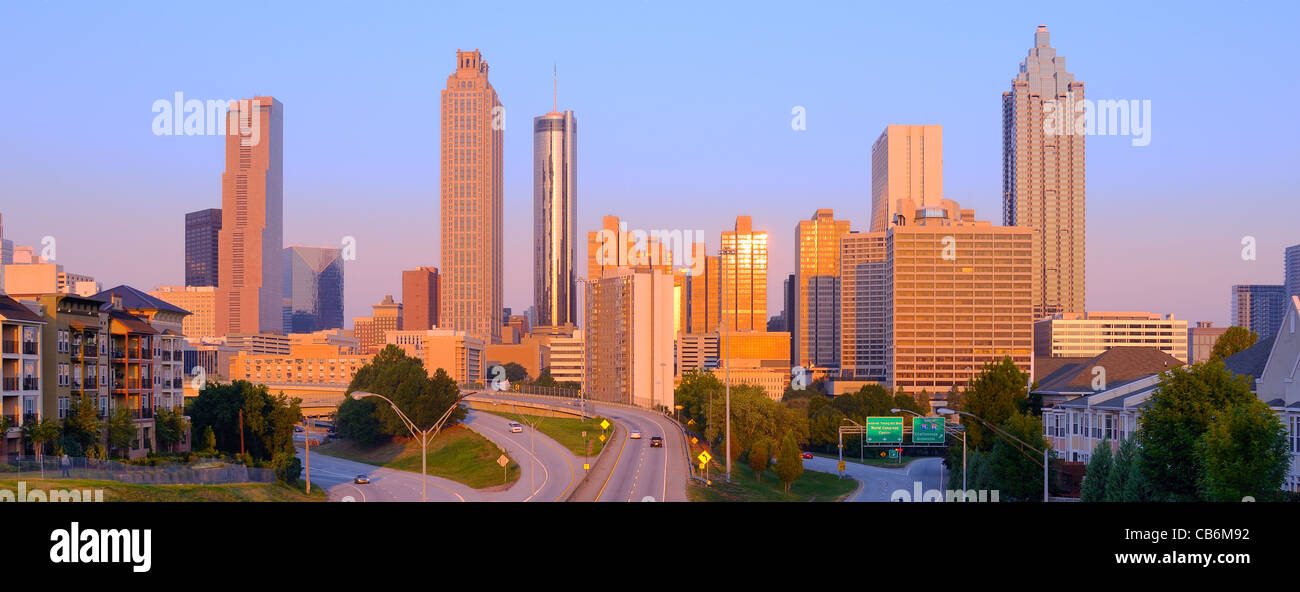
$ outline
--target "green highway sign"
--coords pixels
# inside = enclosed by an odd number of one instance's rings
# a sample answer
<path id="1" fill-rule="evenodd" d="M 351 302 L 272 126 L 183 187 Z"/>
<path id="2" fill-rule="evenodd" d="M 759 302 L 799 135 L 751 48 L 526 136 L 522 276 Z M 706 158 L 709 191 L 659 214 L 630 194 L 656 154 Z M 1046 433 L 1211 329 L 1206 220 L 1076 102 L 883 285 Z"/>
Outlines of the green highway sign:
<path id="1" fill-rule="evenodd" d="M 915 444 L 925 444 L 934 443 L 941 444 L 945 442 L 945 418 L 939 417 L 913 417 L 912 422 L 912 442 Z"/>
<path id="2" fill-rule="evenodd" d="M 903 440 L 903 417 L 867 417 L 866 422 L 868 444 L 901 444 Z"/>
<path id="3" fill-rule="evenodd" d="M 900 454 L 898 449 L 890 449 L 888 452 L 888 458 L 893 459 L 898 459 Z"/>

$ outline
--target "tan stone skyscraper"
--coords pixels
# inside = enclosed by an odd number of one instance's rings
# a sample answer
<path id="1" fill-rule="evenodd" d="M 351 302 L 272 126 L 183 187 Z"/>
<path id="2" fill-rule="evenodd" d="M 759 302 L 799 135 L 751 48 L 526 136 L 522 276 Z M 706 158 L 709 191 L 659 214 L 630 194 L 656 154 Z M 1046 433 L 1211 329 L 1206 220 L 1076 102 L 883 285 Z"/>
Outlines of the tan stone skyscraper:
<path id="1" fill-rule="evenodd" d="M 790 313 L 792 321 L 789 328 L 794 350 L 793 364 L 804 366 L 838 366 L 840 358 L 840 238 L 850 231 L 850 221 L 836 220 L 832 209 L 818 209 L 809 220 L 800 220 L 796 228 L 795 251 L 795 305 Z"/>
<path id="2" fill-rule="evenodd" d="M 226 166 L 222 178 L 222 227 L 219 234 L 219 279 L 216 294 L 215 318 L 217 335 L 263 333 L 280 333 L 283 327 L 282 310 L 283 211 L 282 180 L 283 152 L 282 148 L 283 106 L 269 95 L 231 104 L 228 111 L 226 145 Z"/>
<path id="3" fill-rule="evenodd" d="M 1048 134 L 1044 120 L 1052 113 L 1071 112 L 1084 98 L 1084 83 L 1076 81 L 1066 69 L 1065 59 L 1050 46 L 1046 25 L 1039 25 L 1035 35 L 1035 43 L 1011 84 L 1011 90 L 1003 93 L 1003 216 L 1005 226 L 1035 226 L 1040 229 L 1039 288 L 1034 300 L 1034 316 L 1039 318 L 1059 312 L 1084 312 L 1085 308 L 1085 140 L 1081 133 Z"/>
<path id="4" fill-rule="evenodd" d="M 734 231 L 722 231 L 719 258 L 721 278 L 721 321 L 733 331 L 765 331 L 767 319 L 767 255 L 768 233 L 764 231 L 753 231 L 751 216 L 737 216 Z"/>
<path id="5" fill-rule="evenodd" d="M 874 232 L 884 231 L 898 221 L 897 216 L 902 215 L 904 221 L 910 220 L 921 207 L 940 207 L 943 196 L 943 172 L 942 125 L 888 125 L 873 145 L 871 169 L 872 215 L 870 230 Z"/>
<path id="6" fill-rule="evenodd" d="M 490 343 L 500 342 L 503 304 L 502 262 L 502 144 L 506 113 L 488 79 L 489 70 L 479 51 L 458 51 L 456 70 L 448 77 L 446 89 L 441 94 L 441 296 L 439 319 L 441 328 L 465 331 Z"/>

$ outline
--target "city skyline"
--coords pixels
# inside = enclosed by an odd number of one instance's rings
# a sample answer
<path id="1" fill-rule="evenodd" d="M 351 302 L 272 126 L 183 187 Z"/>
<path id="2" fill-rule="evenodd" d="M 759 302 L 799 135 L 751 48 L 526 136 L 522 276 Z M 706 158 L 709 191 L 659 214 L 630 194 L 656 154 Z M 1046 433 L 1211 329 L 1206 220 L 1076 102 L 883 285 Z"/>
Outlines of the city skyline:
<path id="1" fill-rule="evenodd" d="M 835 103 L 804 101 L 788 91 L 780 95 L 786 106 L 743 104 L 744 116 L 787 136 L 772 135 L 759 146 L 772 150 L 771 158 L 815 148 L 808 142 L 827 142 L 826 150 L 851 141 L 853 150 L 837 154 L 827 165 L 810 165 L 805 156 L 795 155 L 789 168 L 776 168 L 792 178 L 805 179 L 809 171 L 835 180 L 831 185 L 810 189 L 779 180 L 765 188 L 734 173 L 743 169 L 724 157 L 718 174 L 730 181 L 713 180 L 711 185 L 730 184 L 729 190 L 713 200 L 725 205 L 702 208 L 698 215 L 682 216 L 682 205 L 699 201 L 698 190 L 666 191 L 689 178 L 671 182 L 673 170 L 682 170 L 681 159 L 695 153 L 689 146 L 661 161 L 653 182 L 615 193 L 609 180 L 630 173 L 633 180 L 645 180 L 646 165 L 608 168 L 609 157 L 592 150 L 584 178 L 583 195 L 599 197 L 584 204 L 578 222 L 579 233 L 597 228 L 598 217 L 615 212 L 645 228 L 697 227 L 714 238 L 738 215 L 753 215 L 755 227 L 770 231 L 770 262 L 767 309 L 772 315 L 781 312 L 781 291 L 771 288 L 771 278 L 784 278 L 793 268 L 792 222 L 807 218 L 817 208 L 832 208 L 861 232 L 869 214 L 868 140 L 885 125 L 898 122 L 931 122 L 945 126 L 945 186 L 950 196 L 980 212 L 992 212 L 1001 202 L 993 189 L 1000 185 L 1000 171 L 984 153 L 999 143 L 997 108 L 987 99 L 988 87 L 1003 92 L 1010 80 L 1009 64 L 1024 58 L 1026 36 L 1041 20 L 1054 34 L 1053 45 L 1065 48 L 1071 59 L 1070 71 L 1087 73 L 1090 97 L 1152 98 L 1158 114 L 1153 144 L 1140 148 L 1130 146 L 1126 137 L 1089 139 L 1089 258 L 1088 300 L 1091 308 L 1171 311 L 1182 318 L 1227 324 L 1229 311 L 1222 298 L 1224 286 L 1235 284 L 1279 284 L 1281 250 L 1297 241 L 1283 232 L 1281 223 L 1261 213 L 1285 204 L 1282 189 L 1239 179 L 1225 186 L 1222 175 L 1209 170 L 1210 182 L 1193 184 L 1168 171 L 1179 164 L 1179 152 L 1168 152 L 1188 124 L 1174 121 L 1193 105 L 1209 106 L 1180 96 L 1163 103 L 1157 87 L 1135 83 L 1135 66 L 1116 67 L 1098 56 L 1114 55 L 1114 47 L 1098 51 L 1101 44 L 1116 45 L 1099 24 L 1047 14 L 1033 20 L 984 18 L 981 22 L 991 25 L 978 33 L 981 40 L 996 39 L 973 52 L 979 59 L 980 89 L 946 106 L 920 100 L 934 115 L 900 109 L 863 115 L 858 108 L 843 127 L 828 125 L 839 111 L 859 100 L 847 95 L 836 98 Z M 365 216 L 341 216 L 347 223 L 320 224 L 316 210 L 329 211 L 355 201 L 362 193 L 341 199 L 337 191 L 322 191 L 317 183 L 294 185 L 312 170 L 295 169 L 294 163 L 310 156 L 308 146 L 330 121 L 308 111 L 298 116 L 299 99 L 294 98 L 286 124 L 285 243 L 329 244 L 328 239 L 354 235 L 358 239 L 360 259 L 349 263 L 360 279 L 349 283 L 345 317 L 356 316 L 384 293 L 399 293 L 400 269 L 423 263 L 437 248 L 416 248 L 437 234 L 426 223 L 438 216 L 423 217 L 425 228 L 413 228 L 410 222 L 383 217 L 397 228 L 385 233 L 350 231 L 342 227 Z M 62 187 L 57 181 L 46 182 L 20 173 L 18 164 L 0 170 L 0 179 L 16 193 L 39 198 L 5 205 L 10 218 L 6 236 L 21 244 L 38 244 L 44 234 L 60 238 L 60 264 L 103 280 L 106 284 L 129 283 L 147 288 L 182 283 L 179 273 L 182 254 L 166 249 L 148 251 L 164 272 L 111 261 L 122 258 L 115 248 L 95 250 L 34 207 Z M 546 66 L 536 72 L 524 71 L 530 60 L 520 61 L 517 44 L 498 41 L 473 41 L 463 44 L 483 49 L 495 66 L 508 68 L 508 76 L 494 75 L 494 86 L 509 85 L 502 93 L 503 102 L 522 105 L 510 111 L 516 126 L 505 133 L 507 227 L 518 228 L 521 221 L 531 225 L 531 208 L 520 208 L 529 192 L 519 192 L 519 178 L 530 178 L 529 151 L 517 147 L 531 139 L 525 132 L 528 116 L 548 109 L 553 98 L 544 93 Z M 161 186 L 175 189 L 178 181 L 170 176 L 196 167 L 195 180 L 180 184 L 209 188 L 205 191 L 171 191 L 162 220 L 215 203 L 211 180 L 217 168 L 210 157 L 200 155 L 214 146 L 210 138 L 158 138 L 148 134 L 151 149 L 180 152 L 175 161 L 162 160 L 156 167 Z M 531 302 L 530 257 L 521 257 L 533 239 L 526 232 L 505 233 L 505 304 L 518 309 Z M 243 89 L 202 94 L 207 85 L 189 85 L 182 79 L 138 103 L 140 134 L 145 135 L 150 116 L 143 106 L 180 88 L 202 98 L 243 97 L 263 92 L 265 74 L 256 74 L 237 86 L 235 76 L 220 84 Z M 618 162 L 641 154 L 632 146 L 610 141 L 609 128 L 633 125 L 639 118 L 615 124 L 608 108 L 595 109 L 586 120 L 585 146 L 617 147 Z M 566 93 L 577 111 L 588 112 L 581 106 L 599 98 L 590 69 L 603 60 L 566 60 L 562 55 L 558 60 L 575 73 Z M 1182 202 L 1199 203 L 1188 193 L 1208 195 L 1217 189 L 1254 195 L 1220 216 L 1204 216 Z M 433 50 L 414 57 L 433 78 L 455 43 L 438 42 Z M 790 130 L 790 108 L 807 103 L 809 123 L 806 136 Z M 182 245 L 180 224 L 165 224 L 151 243 L 158 245 Z M 845 70 L 864 53 L 855 50 L 825 59 L 832 69 Z M 381 201 L 383 196 L 366 196 L 376 214 L 410 207 L 411 203 Z M 1160 265 L 1143 266 L 1121 259 L 1139 248 Z M 1248 236 L 1258 241 L 1255 260 L 1241 259 L 1241 241 Z M 1135 44 L 1157 37 L 1169 42 L 1169 31 L 1148 31 L 1128 38 Z M 1264 150 L 1247 170 L 1265 166 L 1277 157 Z M 717 130 L 694 117 L 678 120 L 701 127 L 701 135 Z M 47 138 L 37 143 L 60 153 L 65 150 L 56 139 Z M 1203 239 L 1186 244 L 1173 238 L 1194 231 Z M 742 63 L 726 55 L 709 58 L 709 64 Z M 55 203 L 79 199 L 75 190 L 53 197 Z M 421 184 L 420 199 L 428 203 L 433 185 Z M 1160 227 L 1143 223 L 1144 216 L 1162 215 Z M 13 138 L 31 139 L 20 121 Z M 959 43 L 933 39 L 929 42 L 955 50 Z M 1121 166 L 1120 159 L 1133 159 L 1149 167 Z M 656 95 L 671 102 L 683 98 L 675 92 Z M 543 81 L 532 93 L 518 91 L 539 79 Z M 629 94 L 628 82 L 621 80 L 616 93 Z M 1132 290 L 1139 281 L 1160 289 Z M 1151 179 L 1161 183 L 1160 192 L 1149 192 Z M 653 207 L 655 200 L 664 200 L 676 207 Z M 27 162 L 27 158 L 14 151 L 12 162 Z M 669 55 L 662 67 L 682 60 Z M 957 25 L 944 20 L 940 25 L 945 31 Z M 1123 194 L 1115 189 L 1121 183 L 1131 184 Z M 972 134 L 971 122 L 977 120 L 981 131 Z M 124 251 L 141 245 L 122 241 Z M 113 108 L 118 102 L 111 96 L 104 108 Z M 1113 81 L 1118 78 L 1130 84 L 1117 88 Z M 1243 177 L 1268 177 L 1252 172 L 1239 174 Z M 1176 255 L 1195 263 L 1169 261 Z M 752 157 L 753 147 L 736 148 Z M 20 87 L 28 74 L 18 71 Z M 647 140 L 660 140 L 658 133 L 649 133 Z M 1239 172 L 1243 163 L 1228 159 Z M 883 59 L 872 67 L 889 68 Z M 132 112 L 124 109 L 121 119 L 129 119 Z M 1220 48 L 1228 59 L 1234 50 Z M 432 153 L 426 149 L 422 157 L 429 161 Z M 320 225 L 321 231 L 302 231 Z M 733 127 L 740 120 L 724 120 Z M 45 164 L 32 170 L 49 170 Z M 710 240 L 711 252 L 718 246 Z"/>

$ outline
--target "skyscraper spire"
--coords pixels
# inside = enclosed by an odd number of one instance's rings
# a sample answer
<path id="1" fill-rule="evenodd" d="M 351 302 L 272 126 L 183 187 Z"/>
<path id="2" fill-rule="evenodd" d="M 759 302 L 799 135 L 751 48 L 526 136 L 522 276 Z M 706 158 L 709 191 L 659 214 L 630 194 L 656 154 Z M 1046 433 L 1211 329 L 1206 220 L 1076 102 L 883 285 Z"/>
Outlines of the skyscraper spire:
<path id="1" fill-rule="evenodd" d="M 554 99 L 553 112 L 558 112 L 558 81 L 557 66 L 553 61 L 553 85 Z"/>

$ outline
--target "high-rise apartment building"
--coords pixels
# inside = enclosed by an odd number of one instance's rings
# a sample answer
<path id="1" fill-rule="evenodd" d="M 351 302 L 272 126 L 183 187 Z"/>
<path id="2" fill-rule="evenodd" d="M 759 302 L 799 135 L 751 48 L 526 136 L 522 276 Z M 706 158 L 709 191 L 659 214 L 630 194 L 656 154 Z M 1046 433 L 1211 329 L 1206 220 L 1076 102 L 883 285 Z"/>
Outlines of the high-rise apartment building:
<path id="1" fill-rule="evenodd" d="M 587 388 L 591 399 L 648 407 L 673 409 L 674 336 L 672 331 L 673 291 L 672 275 L 656 269 L 636 270 L 625 267 L 605 271 L 599 279 L 590 283 L 586 308 L 587 325 L 585 329 Z"/>
<path id="2" fill-rule="evenodd" d="M 1284 257 L 1284 284 L 1287 296 L 1290 297 L 1300 295 L 1300 244 L 1285 248 Z"/>
<path id="3" fill-rule="evenodd" d="M 0 340 L 4 347 L 0 350 L 0 415 L 14 428 L 40 420 L 44 402 L 41 381 L 43 371 L 43 351 L 41 334 L 47 322 L 34 308 L 0 293 Z M 10 429 L 0 433 L 0 454 L 6 455 L 21 444 L 22 430 Z M 97 365 L 97 358 L 92 357 L 89 363 L 92 369 Z M 54 393 L 55 389 L 47 386 L 48 392 Z M 61 345 L 58 354 L 66 353 Z M 77 360 L 81 360 L 79 345 Z M 47 412 L 44 417 L 53 417 Z"/>
<path id="4" fill-rule="evenodd" d="M 215 310 L 216 305 L 215 288 L 211 286 L 160 286 L 147 293 L 152 296 L 191 313 L 182 320 L 182 331 L 184 336 L 195 341 L 216 336 Z"/>
<path id="5" fill-rule="evenodd" d="M 895 224 L 911 219 L 919 208 L 940 205 L 943 198 L 943 174 L 942 125 L 888 125 L 873 145 L 871 168 L 872 212 L 871 231 L 883 231 Z"/>
<path id="6" fill-rule="evenodd" d="M 222 225 L 222 209 L 210 208 L 186 213 L 185 218 L 185 261 L 184 280 L 186 286 L 217 286 L 219 281 L 219 259 L 220 232 Z"/>
<path id="7" fill-rule="evenodd" d="M 719 256 L 720 289 L 722 322 L 732 331 L 762 331 L 766 328 L 767 306 L 768 232 L 753 230 L 751 216 L 742 215 L 737 217 L 734 230 L 722 232 Z"/>
<path id="8" fill-rule="evenodd" d="M 323 330 L 343 328 L 344 319 L 344 265 L 341 248 L 332 247 L 289 246 L 283 250 L 283 285 L 286 310 L 282 313 L 285 320 L 284 333 L 310 333 Z"/>
<path id="9" fill-rule="evenodd" d="M 1285 285 L 1233 285 L 1232 290 L 1231 326 L 1243 327 L 1258 334 L 1260 339 L 1274 334 L 1281 325 L 1288 301 Z"/>
<path id="10" fill-rule="evenodd" d="M 218 335 L 237 333 L 280 332 L 283 328 L 283 291 L 282 286 L 283 234 L 283 107 L 279 100 L 267 96 L 232 103 L 228 112 L 227 129 L 240 131 L 226 135 L 226 164 L 222 179 L 222 226 L 219 232 L 219 251 L 216 322 Z"/>
<path id="11" fill-rule="evenodd" d="M 850 231 L 850 221 L 836 220 L 832 209 L 818 209 L 810 219 L 799 221 L 795 234 L 795 285 L 794 290 L 797 324 L 790 327 L 792 348 L 796 354 L 790 360 L 795 365 L 832 367 L 840 365 L 840 238 Z"/>
<path id="12" fill-rule="evenodd" d="M 1085 137 L 1072 126 L 1047 126 L 1051 118 L 1074 113 L 1084 100 L 1084 83 L 1077 81 L 1067 69 L 1065 60 L 1051 45 L 1046 25 L 1038 25 L 1034 43 L 1011 85 L 1011 90 L 1003 93 L 1003 221 L 1008 226 L 1037 227 L 1041 238 L 1038 257 L 1040 282 L 1034 313 L 1037 318 L 1060 312 L 1081 312 L 1085 310 Z"/>
<path id="13" fill-rule="evenodd" d="M 553 112 L 534 118 L 534 282 L 534 324 L 541 327 L 560 326 L 576 323 L 576 297 L 574 290 L 576 275 L 576 239 L 577 184 L 576 167 L 576 119 L 572 111 L 560 112 Z"/>
<path id="14" fill-rule="evenodd" d="M 372 355 L 382 350 L 387 340 L 387 333 L 400 330 L 404 323 L 403 318 L 403 304 L 394 301 L 391 295 L 386 295 L 380 302 L 372 306 L 372 317 L 354 317 L 354 335 L 358 339 L 361 353 Z"/>
<path id="15" fill-rule="evenodd" d="M 1042 357 L 1093 357 L 1115 347 L 1138 347 L 1155 348 L 1188 364 L 1188 321 L 1175 319 L 1173 314 L 1163 315 L 1156 313 L 1120 311 L 1092 311 L 1082 313 L 1058 313 L 1035 322 L 1034 335 L 1035 355 Z"/>
<path id="16" fill-rule="evenodd" d="M 402 270 L 402 281 L 403 330 L 415 330 L 420 331 L 436 328 L 439 324 L 439 293 L 440 281 L 438 269 L 434 267 L 420 266 L 410 270 Z"/>
<path id="17" fill-rule="evenodd" d="M 840 237 L 840 334 L 841 338 L 840 377 L 847 380 L 870 380 L 882 383 L 886 382 L 886 357 L 890 349 L 886 342 L 887 304 L 886 291 L 888 284 L 887 277 L 886 246 L 887 232 L 851 232 Z"/>
<path id="18" fill-rule="evenodd" d="M 456 70 L 447 77 L 446 87 L 441 94 L 441 280 L 439 321 L 441 327 L 468 332 L 490 343 L 500 342 L 503 301 L 502 264 L 502 148 L 505 112 L 495 90 L 489 82 L 489 68 L 479 51 L 457 51 Z"/>

